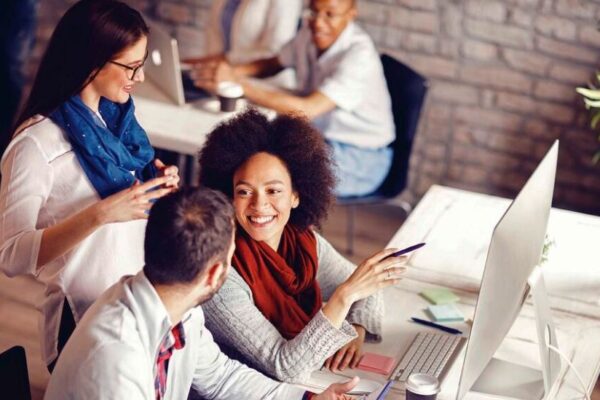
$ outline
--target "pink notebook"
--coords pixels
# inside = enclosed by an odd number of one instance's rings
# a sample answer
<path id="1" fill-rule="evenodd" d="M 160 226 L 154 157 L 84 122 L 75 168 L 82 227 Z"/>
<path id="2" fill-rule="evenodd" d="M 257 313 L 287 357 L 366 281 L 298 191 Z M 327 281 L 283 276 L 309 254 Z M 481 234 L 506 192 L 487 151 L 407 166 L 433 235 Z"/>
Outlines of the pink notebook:
<path id="1" fill-rule="evenodd" d="M 384 375 L 388 375 L 392 370 L 395 364 L 395 360 L 393 358 L 373 353 L 366 352 L 362 357 L 357 367 L 358 368 L 366 371 L 378 373 Z"/>

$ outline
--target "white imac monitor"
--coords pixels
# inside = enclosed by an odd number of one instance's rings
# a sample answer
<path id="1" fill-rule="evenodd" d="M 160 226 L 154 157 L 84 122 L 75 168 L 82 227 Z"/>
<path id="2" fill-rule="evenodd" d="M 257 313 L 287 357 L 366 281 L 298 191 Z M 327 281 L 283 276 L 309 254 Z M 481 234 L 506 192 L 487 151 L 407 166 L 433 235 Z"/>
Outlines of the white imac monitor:
<path id="1" fill-rule="evenodd" d="M 558 141 L 556 141 L 495 227 L 488 252 L 471 332 L 466 351 L 457 397 L 460 400 L 470 391 L 527 400 L 541 399 L 547 394 L 558 376 L 561 368 L 560 358 L 547 347 L 547 342 L 556 346 L 555 332 L 543 286 L 543 278 L 537 289 L 527 282 L 540 260 L 553 196 L 558 150 Z M 537 313 L 538 333 L 542 371 L 492 358 L 516 319 L 530 290 L 539 292 L 539 296 L 533 293 Z"/>

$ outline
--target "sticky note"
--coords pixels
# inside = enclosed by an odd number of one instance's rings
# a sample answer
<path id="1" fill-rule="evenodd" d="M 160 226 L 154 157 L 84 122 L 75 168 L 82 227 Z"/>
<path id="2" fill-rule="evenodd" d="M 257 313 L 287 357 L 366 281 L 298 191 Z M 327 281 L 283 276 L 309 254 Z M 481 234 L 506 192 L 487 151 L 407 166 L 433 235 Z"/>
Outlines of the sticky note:
<path id="1" fill-rule="evenodd" d="M 444 304 L 440 305 L 430 305 L 427 310 L 434 320 L 438 322 L 446 322 L 463 321 L 464 317 L 458 308 L 453 304 Z"/>
<path id="2" fill-rule="evenodd" d="M 395 359 L 385 356 L 373 353 L 365 352 L 356 368 L 385 375 L 388 375 L 392 370 L 395 364 Z"/>
<path id="3" fill-rule="evenodd" d="M 423 297 L 429 301 L 434 304 L 447 304 L 456 302 L 461 299 L 450 290 L 445 288 L 437 288 L 433 289 L 429 289 L 425 290 L 420 293 Z"/>

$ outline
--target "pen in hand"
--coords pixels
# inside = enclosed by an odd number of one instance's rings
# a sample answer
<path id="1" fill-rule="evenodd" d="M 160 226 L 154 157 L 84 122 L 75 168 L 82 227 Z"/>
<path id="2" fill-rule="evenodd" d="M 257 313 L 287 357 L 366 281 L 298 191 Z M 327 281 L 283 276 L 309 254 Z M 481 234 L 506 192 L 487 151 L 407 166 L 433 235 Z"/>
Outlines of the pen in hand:
<path id="1" fill-rule="evenodd" d="M 414 317 L 411 317 L 411 320 L 416 323 L 419 324 L 438 329 L 451 334 L 462 334 L 463 332 L 457 329 L 449 327 L 429 321 Z"/>

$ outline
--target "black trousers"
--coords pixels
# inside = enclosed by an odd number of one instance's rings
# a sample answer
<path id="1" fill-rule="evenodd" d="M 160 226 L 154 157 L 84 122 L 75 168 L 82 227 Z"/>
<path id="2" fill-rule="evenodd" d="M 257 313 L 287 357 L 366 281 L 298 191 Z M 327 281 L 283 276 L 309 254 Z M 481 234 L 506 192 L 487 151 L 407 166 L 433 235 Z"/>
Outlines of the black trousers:
<path id="1" fill-rule="evenodd" d="M 56 359 L 50 363 L 47 367 L 49 372 L 52 373 L 57 361 L 58 357 L 62 351 L 67 341 L 73 332 L 75 328 L 75 322 L 74 318 L 73 313 L 68 302 L 66 298 L 65 298 L 61 315 L 58 337 L 58 342 L 57 346 L 58 354 Z"/>

